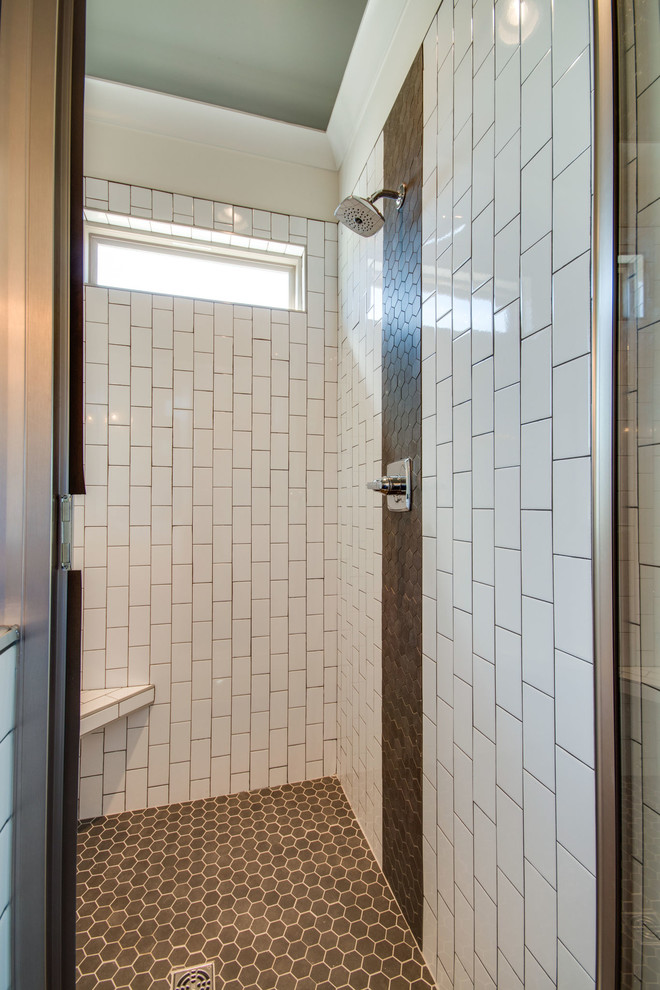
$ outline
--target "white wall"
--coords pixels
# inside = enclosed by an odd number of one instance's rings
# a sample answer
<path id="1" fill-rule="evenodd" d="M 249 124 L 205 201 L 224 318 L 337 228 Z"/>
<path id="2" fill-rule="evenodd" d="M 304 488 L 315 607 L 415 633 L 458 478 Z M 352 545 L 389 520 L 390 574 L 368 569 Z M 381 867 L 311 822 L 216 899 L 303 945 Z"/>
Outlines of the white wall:
<path id="1" fill-rule="evenodd" d="M 322 776 L 335 771 L 337 480 L 336 359 L 336 225 L 256 211 L 88 178 L 86 182 L 86 206 L 205 226 L 216 225 L 306 246 L 308 277 L 307 312 L 280 311 L 86 287 L 85 410 L 85 463 L 87 494 L 76 505 L 77 562 L 84 570 L 83 689 L 154 683 L 155 705 L 82 738 L 80 816 L 85 817 Z"/>
<path id="2" fill-rule="evenodd" d="M 595 986 L 595 848 L 593 683 L 590 506 L 590 296 L 591 150 L 590 5 L 588 0 L 537 0 L 526 4 L 522 45 L 509 0 L 444 0 L 424 42 L 423 354 L 424 774 L 424 954 L 441 987 L 584 989 Z M 352 410 L 350 442 L 341 437 L 347 463 L 365 465 L 360 486 L 376 461 L 367 420 L 369 386 L 361 383 L 361 368 L 377 369 L 378 323 L 372 328 L 366 301 L 378 294 L 379 260 L 370 265 L 364 249 L 340 235 L 340 410 Z M 360 755 L 338 765 L 350 795 L 371 795 L 373 826 L 366 833 L 377 849 L 378 794 L 369 783 L 379 773 L 379 751 L 368 748 L 362 722 L 351 715 L 340 724 L 340 753 Z M 363 634 L 340 637 L 340 712 L 352 712 L 352 693 L 368 672 L 379 678 L 369 628 L 380 628 L 372 606 Z M 340 535 L 340 559 L 350 561 L 372 545 L 372 523 L 359 493 Z M 352 591 L 342 574 L 342 607 Z"/>
<path id="3" fill-rule="evenodd" d="M 435 703 L 426 698 L 425 734 L 436 741 L 425 748 L 426 801 L 438 810 L 426 813 L 426 954 L 432 962 L 437 944 L 440 986 L 475 980 L 482 986 L 591 986 L 595 975 L 595 834 L 590 492 L 590 337 L 591 129 L 590 12 L 588 0 L 556 0 L 527 5 L 522 44 L 508 18 L 511 3 L 496 3 L 494 38 L 491 0 L 459 0 L 453 10 L 446 0 L 425 42 L 424 289 L 423 437 L 428 484 L 424 530 L 425 568 L 425 684 L 437 686 Z M 435 487 L 437 511 L 433 513 L 428 496 Z"/>

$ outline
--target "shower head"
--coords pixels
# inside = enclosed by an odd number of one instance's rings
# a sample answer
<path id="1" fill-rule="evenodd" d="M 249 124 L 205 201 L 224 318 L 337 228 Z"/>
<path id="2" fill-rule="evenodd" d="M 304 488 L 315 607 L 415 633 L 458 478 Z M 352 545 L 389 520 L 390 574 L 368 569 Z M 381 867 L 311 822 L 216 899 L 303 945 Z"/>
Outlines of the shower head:
<path id="1" fill-rule="evenodd" d="M 406 187 L 403 183 L 397 191 L 384 189 L 365 199 L 357 196 L 350 196 L 343 200 L 336 209 L 333 215 L 349 229 L 364 237 L 372 236 L 383 227 L 385 220 L 384 216 L 374 204 L 379 198 L 390 198 L 396 200 L 397 209 L 401 208 L 405 199 Z"/>
<path id="2" fill-rule="evenodd" d="M 335 210 L 335 217 L 349 229 L 365 237 L 371 236 L 379 231 L 384 224 L 384 217 L 380 211 L 366 199 L 355 196 L 348 196 Z"/>

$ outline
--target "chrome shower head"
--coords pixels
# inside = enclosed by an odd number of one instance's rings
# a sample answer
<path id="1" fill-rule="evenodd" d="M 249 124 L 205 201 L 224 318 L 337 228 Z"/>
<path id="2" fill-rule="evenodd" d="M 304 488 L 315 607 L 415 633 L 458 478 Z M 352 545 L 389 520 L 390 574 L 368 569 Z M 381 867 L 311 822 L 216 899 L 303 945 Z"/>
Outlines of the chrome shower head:
<path id="1" fill-rule="evenodd" d="M 349 229 L 365 237 L 371 236 L 379 231 L 384 224 L 384 217 L 380 211 L 366 199 L 355 196 L 348 196 L 335 210 L 335 217 Z"/>
<path id="2" fill-rule="evenodd" d="M 383 227 L 385 220 L 384 216 L 374 204 L 379 198 L 390 198 L 396 200 L 397 209 L 401 208 L 405 199 L 406 187 L 403 183 L 398 191 L 386 190 L 381 190 L 366 199 L 358 196 L 350 196 L 343 200 L 335 210 L 334 216 L 349 229 L 364 237 L 372 236 Z"/>

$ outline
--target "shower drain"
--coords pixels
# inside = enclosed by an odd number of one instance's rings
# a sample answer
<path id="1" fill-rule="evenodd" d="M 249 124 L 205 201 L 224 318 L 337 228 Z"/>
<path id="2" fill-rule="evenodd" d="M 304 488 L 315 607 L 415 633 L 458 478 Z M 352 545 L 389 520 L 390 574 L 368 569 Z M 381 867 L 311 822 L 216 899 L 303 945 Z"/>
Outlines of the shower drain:
<path id="1" fill-rule="evenodd" d="M 172 972 L 172 979 L 171 990 L 214 990 L 214 967 L 213 963 L 204 963 L 206 964 L 183 970 L 179 970 Z"/>

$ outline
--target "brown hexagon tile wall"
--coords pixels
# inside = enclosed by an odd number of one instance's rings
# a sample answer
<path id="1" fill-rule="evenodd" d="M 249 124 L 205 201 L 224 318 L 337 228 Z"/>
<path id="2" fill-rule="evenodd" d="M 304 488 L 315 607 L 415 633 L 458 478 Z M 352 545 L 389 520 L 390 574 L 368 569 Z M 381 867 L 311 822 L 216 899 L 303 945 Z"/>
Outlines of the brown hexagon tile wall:
<path id="1" fill-rule="evenodd" d="M 361 831 L 337 778 L 325 779 L 128 813 L 82 822 L 79 832 L 78 879 L 78 990 L 170 990 L 170 972 L 214 961 L 218 990 L 429 990 L 434 986 L 415 941 Z"/>
<path id="2" fill-rule="evenodd" d="M 383 512 L 382 743 L 383 804 L 383 861 L 385 874 L 417 939 L 421 941 L 423 906 L 422 819 L 422 539 L 421 486 L 421 265 L 422 243 L 421 215 L 422 171 L 422 54 L 419 50 L 384 128 L 384 186 L 396 189 L 402 181 L 408 185 L 405 203 L 399 212 L 388 202 L 384 232 L 383 291 L 383 473 L 389 462 L 406 457 L 413 459 L 413 503 L 411 513 Z"/>

